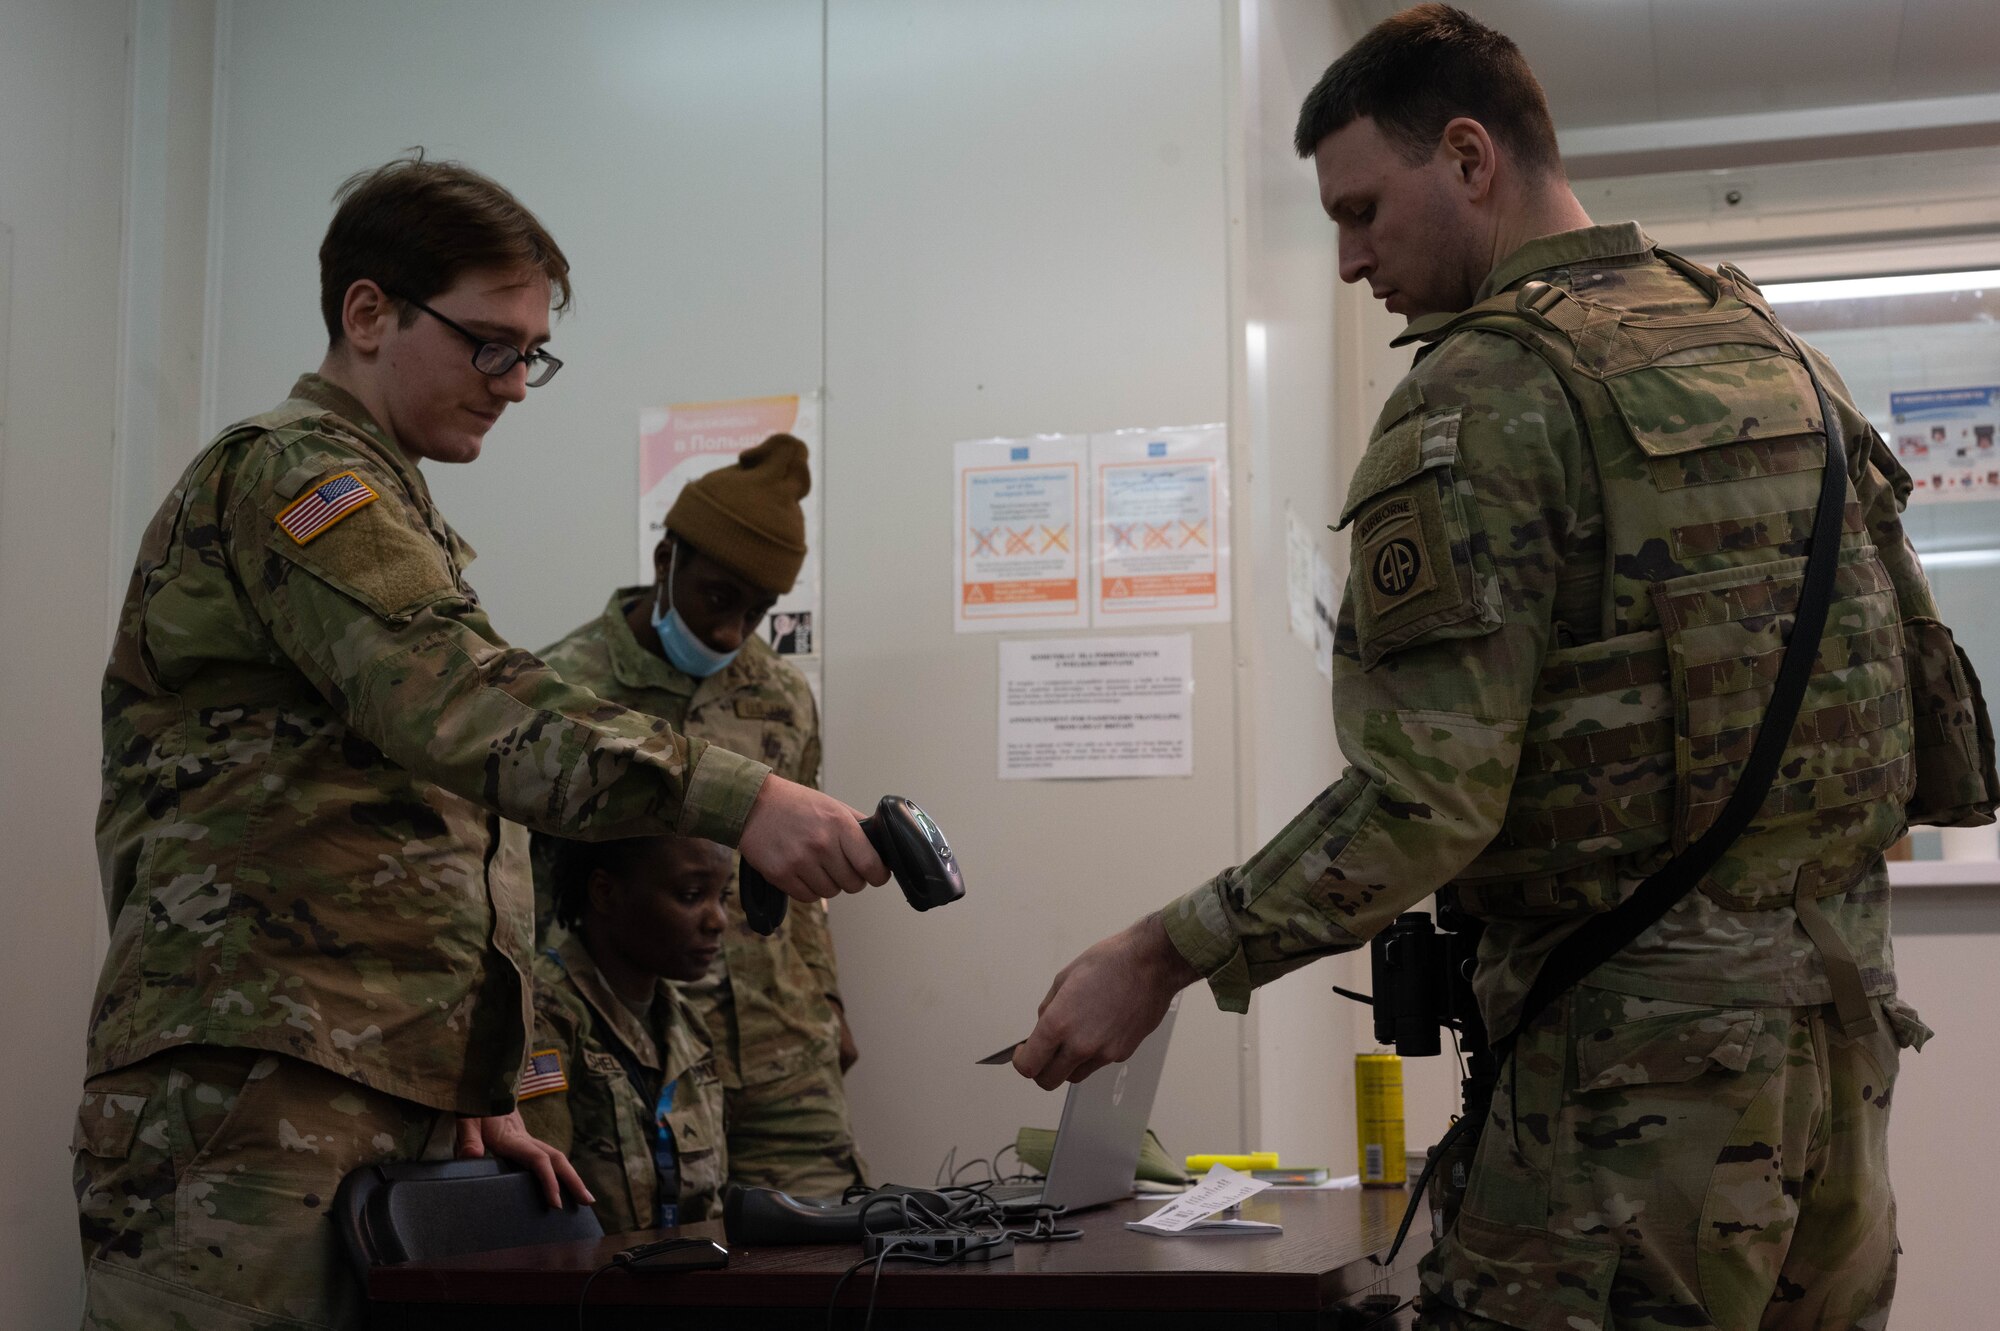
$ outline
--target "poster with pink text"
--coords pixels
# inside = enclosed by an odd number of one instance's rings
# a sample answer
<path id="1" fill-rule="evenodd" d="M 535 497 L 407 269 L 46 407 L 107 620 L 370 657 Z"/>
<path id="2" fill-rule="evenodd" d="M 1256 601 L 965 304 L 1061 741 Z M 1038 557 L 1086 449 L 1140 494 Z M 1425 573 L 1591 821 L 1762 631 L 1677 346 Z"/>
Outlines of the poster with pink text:
<path id="1" fill-rule="evenodd" d="M 760 628 L 768 643 L 782 656 L 817 656 L 823 627 L 820 566 L 823 464 L 821 455 L 820 394 L 813 393 L 683 404 L 644 409 L 640 412 L 638 581 L 655 582 L 654 552 L 665 531 L 665 519 L 681 489 L 701 475 L 734 463 L 738 454 L 775 433 L 790 433 L 807 444 L 813 488 L 803 503 L 808 553 L 794 588 L 780 597 Z"/>

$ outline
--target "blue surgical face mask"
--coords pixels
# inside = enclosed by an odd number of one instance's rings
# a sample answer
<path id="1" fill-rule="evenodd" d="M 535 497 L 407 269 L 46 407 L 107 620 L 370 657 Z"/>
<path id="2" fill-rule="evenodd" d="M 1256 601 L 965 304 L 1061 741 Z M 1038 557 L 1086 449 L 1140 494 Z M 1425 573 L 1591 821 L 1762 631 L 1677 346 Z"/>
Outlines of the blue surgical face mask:
<path id="1" fill-rule="evenodd" d="M 697 678 L 707 678 L 728 667 L 737 657 L 741 648 L 722 653 L 710 647 L 693 632 L 670 603 L 662 613 L 661 603 L 668 598 L 677 563 L 678 548 L 677 544 L 670 555 L 669 571 L 656 597 L 651 620 L 669 662 L 684 673 Z"/>

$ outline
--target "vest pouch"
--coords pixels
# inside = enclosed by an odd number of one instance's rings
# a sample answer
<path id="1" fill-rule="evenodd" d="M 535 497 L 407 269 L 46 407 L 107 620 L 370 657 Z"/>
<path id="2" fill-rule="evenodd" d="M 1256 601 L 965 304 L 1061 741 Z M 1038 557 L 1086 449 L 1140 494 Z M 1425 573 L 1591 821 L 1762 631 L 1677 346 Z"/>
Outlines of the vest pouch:
<path id="1" fill-rule="evenodd" d="M 1812 381 L 1800 362 L 1768 346 L 1725 343 L 1667 351 L 1643 367 L 1605 380 L 1605 387 L 1645 458 L 1655 488 L 1665 491 L 1818 470 L 1826 453 Z M 1734 405 L 1747 399 L 1759 403 L 1757 415 L 1743 415 Z"/>
<path id="2" fill-rule="evenodd" d="M 1812 897 L 1842 892 L 1903 830 L 1902 807 L 1914 779 L 1901 632 L 1892 583 L 1870 545 L 1858 544 L 1841 551 L 1824 638 L 1775 780 L 1748 829 L 1703 880 L 1703 890 L 1732 910 L 1768 909 L 1792 905 L 1802 875 Z M 1679 852 L 1709 829 L 1730 799 L 1767 712 L 1795 616 L 1805 559 L 1789 558 L 1696 574 L 1655 584 L 1652 598 L 1664 632 L 1674 697 L 1676 789 L 1672 844 Z"/>
<path id="3" fill-rule="evenodd" d="M 2000 800 L 2000 778 L 1996 778 L 1994 738 L 1990 719 L 1974 669 L 1946 626 L 1932 618 L 1914 617 L 1903 622 L 1910 682 L 1915 748 L 1915 788 L 1907 807 L 1908 822 L 1940 826 L 1976 826 L 1993 822 L 1996 800 Z"/>

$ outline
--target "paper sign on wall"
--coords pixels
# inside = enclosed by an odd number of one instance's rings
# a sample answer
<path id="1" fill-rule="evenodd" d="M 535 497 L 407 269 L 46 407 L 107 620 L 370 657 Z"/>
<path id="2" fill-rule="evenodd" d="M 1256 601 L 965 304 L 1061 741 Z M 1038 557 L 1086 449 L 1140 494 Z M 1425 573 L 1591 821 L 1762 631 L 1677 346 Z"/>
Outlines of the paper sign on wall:
<path id="1" fill-rule="evenodd" d="M 775 433 L 791 433 L 808 446 L 812 488 L 803 503 L 808 552 L 793 589 L 779 598 L 761 626 L 767 640 L 780 655 L 816 655 L 824 628 L 820 590 L 820 546 L 823 460 L 820 455 L 820 395 L 815 393 L 675 405 L 643 410 L 640 416 L 640 452 L 638 558 L 640 582 L 655 582 L 654 551 L 664 531 L 666 514 L 685 485 L 708 472 L 733 464 L 738 454 Z"/>
<path id="2" fill-rule="evenodd" d="M 1913 480 L 1912 501 L 2000 498 L 2000 444 L 1996 444 L 1996 430 L 2000 430 L 2000 386 L 1891 393 L 1891 411 L 1896 455 Z"/>
<path id="3" fill-rule="evenodd" d="M 1152 431 L 1123 430 L 1090 437 L 1095 539 L 1092 579 L 1095 622 L 1099 627 L 1228 621 L 1230 615 L 1227 435 L 1222 425 Z"/>
<path id="4" fill-rule="evenodd" d="M 1082 436 L 1051 435 L 1026 438 L 959 442 L 955 447 L 953 610 L 955 631 L 966 632 L 1089 626 L 1089 606 L 1084 587 L 1084 531 L 1087 442 Z"/>
<path id="5" fill-rule="evenodd" d="M 1192 639 L 1190 634 L 1002 641 L 999 656 L 999 779 L 1039 779 L 1181 776 L 1192 774 Z"/>

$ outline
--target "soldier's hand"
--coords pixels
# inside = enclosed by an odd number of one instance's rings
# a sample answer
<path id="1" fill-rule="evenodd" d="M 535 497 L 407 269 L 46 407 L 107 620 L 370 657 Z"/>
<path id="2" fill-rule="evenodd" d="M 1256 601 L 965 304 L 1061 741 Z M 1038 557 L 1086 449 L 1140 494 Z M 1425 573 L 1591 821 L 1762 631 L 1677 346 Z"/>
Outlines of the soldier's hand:
<path id="1" fill-rule="evenodd" d="M 762 782 L 739 843 L 739 852 L 776 888 L 800 902 L 811 902 L 886 882 L 890 874 L 860 828 L 860 814 L 837 799 L 773 774 Z"/>
<path id="2" fill-rule="evenodd" d="M 1013 1067 L 1045 1089 L 1086 1078 L 1101 1067 L 1126 1060 L 1161 1022 L 1174 995 L 1200 974 L 1177 952 L 1156 913 L 1093 945 L 1058 973 L 1042 1003 L 1034 1032 L 1014 1050 Z"/>
<path id="3" fill-rule="evenodd" d="M 531 1135 L 518 1110 L 505 1115 L 476 1118 L 463 1116 L 457 1120 L 456 1155 L 460 1158 L 498 1158 L 525 1166 L 537 1177 L 544 1198 L 552 1208 L 563 1208 L 565 1190 L 587 1204 L 596 1201 L 564 1153 Z"/>

